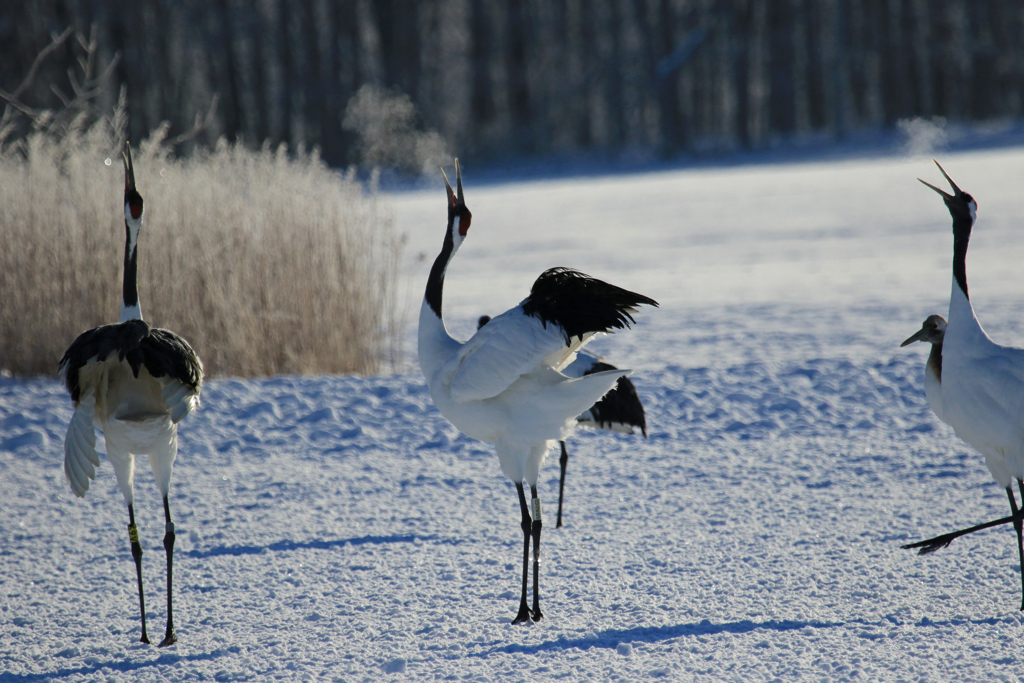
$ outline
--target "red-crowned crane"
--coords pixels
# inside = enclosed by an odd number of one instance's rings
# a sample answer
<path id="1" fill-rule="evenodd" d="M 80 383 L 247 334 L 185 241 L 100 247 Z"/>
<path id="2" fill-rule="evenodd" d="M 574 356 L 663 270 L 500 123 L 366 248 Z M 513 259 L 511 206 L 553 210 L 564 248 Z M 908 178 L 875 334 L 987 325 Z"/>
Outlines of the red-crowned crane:
<path id="1" fill-rule="evenodd" d="M 977 212 L 977 203 L 972 196 L 962 191 L 936 161 L 939 168 L 954 192 L 950 194 L 922 180 L 924 184 L 941 195 L 952 217 L 953 242 L 952 281 L 949 312 L 939 348 L 938 369 L 929 402 L 940 418 L 954 429 L 958 436 L 981 453 L 992 476 L 1006 491 L 1011 509 L 1011 519 L 1016 531 L 1019 556 L 1024 569 L 1024 539 L 1022 535 L 1022 513 L 1016 502 L 1011 486 L 1015 479 L 1024 499 L 1024 354 L 1024 350 L 997 344 L 988 337 L 977 318 L 970 300 L 966 272 L 966 255 Z M 903 547 L 920 547 L 923 554 L 943 547 L 959 535 L 998 524 L 1004 520 L 998 521 Z M 1024 572 L 1022 572 L 1022 610 L 1024 610 Z M 940 400 L 932 399 L 937 390 Z"/>
<path id="2" fill-rule="evenodd" d="M 934 314 L 927 317 L 920 330 L 900 344 L 901 348 L 915 342 L 923 342 L 931 344 L 931 350 L 925 365 L 925 376 L 924 381 L 926 398 L 930 407 L 939 419 L 944 421 L 943 417 L 941 390 L 943 340 L 946 327 L 946 320 L 940 315 Z"/>
<path id="3" fill-rule="evenodd" d="M 160 648 L 178 642 L 173 621 L 173 550 L 175 535 L 168 499 L 172 468 L 177 452 L 177 424 L 197 407 L 204 374 L 201 361 L 186 341 L 171 331 L 152 327 L 142 319 L 137 286 L 138 242 L 143 220 L 143 200 L 136 187 L 130 148 L 127 144 L 123 155 L 125 172 L 124 208 L 126 235 L 120 323 L 93 328 L 81 334 L 66 351 L 58 366 L 75 407 L 65 441 L 65 473 L 75 495 L 84 496 L 99 464 L 94 426 L 103 431 L 107 453 L 128 508 L 128 533 L 137 576 L 142 627 L 141 642 L 149 643 L 142 577 L 142 553 L 134 512 L 135 457 L 147 454 L 163 499 L 165 519 L 164 545 L 167 555 L 167 629 Z"/>
<path id="4" fill-rule="evenodd" d="M 466 342 L 456 341 L 446 330 L 441 309 L 446 269 L 466 237 L 473 217 L 465 204 L 460 169 L 456 160 L 457 192 L 445 178 L 449 217 L 442 247 L 430 270 L 419 320 L 418 339 L 419 361 L 433 399 L 442 414 L 467 436 L 494 444 L 503 474 L 515 483 L 520 504 L 524 544 L 521 601 L 514 624 L 542 619 L 538 584 L 542 510 L 536 487 L 539 470 L 553 441 L 562 440 L 574 430 L 575 418 L 606 394 L 628 370 L 604 371 L 574 379 L 560 372 L 572 362 L 576 353 L 594 334 L 629 327 L 637 305 L 658 305 L 653 299 L 611 285 L 568 268 L 552 268 L 539 275 L 528 297 L 514 308 L 492 319 Z M 526 603 L 531 535 L 534 549 L 534 585 L 532 610 Z M 532 504 L 525 498 L 524 483 L 531 487 Z"/>
<path id="5" fill-rule="evenodd" d="M 902 343 L 901 347 L 920 341 L 931 344 L 931 350 L 925 364 L 925 372 L 924 381 L 926 398 L 930 407 L 941 421 L 943 416 L 941 391 L 942 371 L 942 351 L 946 320 L 943 316 L 934 313 L 925 320 L 920 330 Z M 1013 515 L 968 528 L 944 534 L 930 539 L 901 546 L 905 549 L 918 549 L 920 554 L 928 554 L 946 547 L 958 537 L 996 526 L 1013 522 Z"/>

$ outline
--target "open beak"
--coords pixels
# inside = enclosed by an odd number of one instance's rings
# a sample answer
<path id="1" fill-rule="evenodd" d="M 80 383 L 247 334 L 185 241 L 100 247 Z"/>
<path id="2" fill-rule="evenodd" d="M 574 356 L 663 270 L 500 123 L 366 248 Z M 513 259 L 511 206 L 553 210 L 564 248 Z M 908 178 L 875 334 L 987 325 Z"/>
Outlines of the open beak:
<path id="1" fill-rule="evenodd" d="M 455 163 L 457 178 L 457 199 L 459 205 L 464 205 L 463 185 L 462 185 L 460 165 L 458 160 L 456 157 Z"/>
<path id="2" fill-rule="evenodd" d="M 454 192 L 442 166 L 441 171 L 444 179 L 449 200 L 452 206 L 465 206 L 461 176 L 461 172 L 457 157 L 455 163 L 457 178 L 457 190 Z"/>
<path id="3" fill-rule="evenodd" d="M 961 197 L 964 193 L 962 191 L 952 180 L 937 161 L 932 159 L 954 191 L 953 196 L 935 186 L 919 178 L 918 180 L 944 197 L 944 199 L 952 199 Z"/>
<path id="4" fill-rule="evenodd" d="M 125 171 L 125 190 L 135 190 L 136 188 L 135 180 L 130 148 L 130 144 L 126 140 L 125 150 L 122 155 Z"/>
<path id="5" fill-rule="evenodd" d="M 923 327 L 916 333 L 910 337 L 900 344 L 900 347 L 904 347 L 912 343 L 919 341 L 926 341 L 928 336 L 928 331 Z"/>

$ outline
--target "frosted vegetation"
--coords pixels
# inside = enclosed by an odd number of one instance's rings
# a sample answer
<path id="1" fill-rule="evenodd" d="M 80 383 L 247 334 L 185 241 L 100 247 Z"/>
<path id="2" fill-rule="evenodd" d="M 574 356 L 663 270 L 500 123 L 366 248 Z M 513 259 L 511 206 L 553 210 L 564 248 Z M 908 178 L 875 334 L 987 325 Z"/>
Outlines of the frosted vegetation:
<path id="1" fill-rule="evenodd" d="M 136 146 L 135 169 L 138 186 L 145 200 L 145 221 L 140 240 L 139 288 L 146 320 L 173 330 L 190 341 L 211 374 L 245 376 L 322 373 L 366 374 L 390 370 L 398 355 L 399 322 L 394 315 L 399 248 L 391 216 L 375 195 L 352 176 L 331 171 L 314 153 L 290 153 L 284 146 L 255 150 L 221 141 L 214 149 L 176 159 L 161 127 Z M 20 375 L 53 374 L 65 346 L 83 330 L 117 320 L 124 244 L 122 150 L 124 131 L 123 103 L 113 117 L 59 136 L 38 132 L 0 151 L 0 325 L 0 367 Z"/>

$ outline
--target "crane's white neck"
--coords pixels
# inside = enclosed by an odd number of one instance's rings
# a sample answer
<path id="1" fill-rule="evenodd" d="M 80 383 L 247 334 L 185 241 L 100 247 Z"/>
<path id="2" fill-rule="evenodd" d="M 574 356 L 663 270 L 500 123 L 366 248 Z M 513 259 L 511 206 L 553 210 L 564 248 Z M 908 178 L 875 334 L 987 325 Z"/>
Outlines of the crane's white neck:
<path id="1" fill-rule="evenodd" d="M 418 332 L 418 353 L 420 366 L 424 376 L 430 379 L 442 364 L 460 344 L 448 332 L 443 320 L 436 315 L 426 300 L 424 300 L 420 312 Z"/>
<path id="2" fill-rule="evenodd" d="M 130 320 L 143 320 L 143 316 L 142 314 L 141 307 L 137 302 L 134 306 L 130 306 L 123 303 L 121 309 L 119 322 L 126 322 Z"/>
<path id="3" fill-rule="evenodd" d="M 973 306 L 955 277 L 952 283 L 948 319 L 944 339 L 944 348 L 954 348 L 954 354 L 959 352 L 958 347 L 965 342 L 970 343 L 976 340 L 988 338 L 976 316 Z"/>
<path id="4" fill-rule="evenodd" d="M 421 308 L 418 331 L 418 352 L 421 368 L 425 376 L 430 378 L 441 361 L 447 357 L 446 351 L 458 346 L 458 342 L 451 337 L 445 326 L 443 318 L 443 288 L 446 271 L 449 263 L 464 241 L 464 236 L 459 233 L 460 217 L 456 215 L 449 223 L 442 249 L 433 263 L 426 287 L 424 299 Z"/>

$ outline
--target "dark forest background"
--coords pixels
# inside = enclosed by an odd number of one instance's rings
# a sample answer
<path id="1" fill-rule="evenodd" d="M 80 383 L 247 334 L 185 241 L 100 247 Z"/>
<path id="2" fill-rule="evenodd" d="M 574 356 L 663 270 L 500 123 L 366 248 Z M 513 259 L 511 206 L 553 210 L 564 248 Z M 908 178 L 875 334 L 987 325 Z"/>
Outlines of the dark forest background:
<path id="1" fill-rule="evenodd" d="M 351 164 L 364 155 L 366 126 L 396 113 L 365 107 L 342 126 L 347 106 L 363 85 L 375 86 L 375 102 L 397 104 L 406 123 L 417 110 L 416 128 L 438 132 L 451 152 L 477 159 L 583 153 L 619 154 L 636 150 L 664 155 L 762 147 L 787 138 L 839 139 L 854 132 L 890 127 L 902 118 L 942 116 L 953 122 L 1021 117 L 1024 112 L 1024 2 L 1017 0 L 256 0 L 5 0 L 0 8 L 0 91 L 14 91 L 53 35 L 71 27 L 86 37 L 95 26 L 97 71 L 116 60 L 105 87 L 90 102 L 96 111 L 112 111 L 122 85 L 126 87 L 131 139 L 140 139 L 166 119 L 173 136 L 189 129 L 218 103 L 201 134 L 185 144 L 212 143 L 218 136 L 318 148 L 331 165 Z M 24 105 L 59 108 L 69 77 L 83 51 L 69 39 L 44 60 L 34 81 L 18 95 Z"/>

